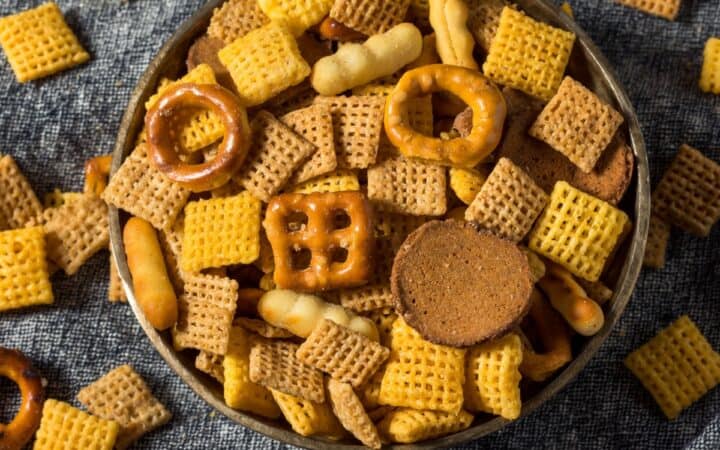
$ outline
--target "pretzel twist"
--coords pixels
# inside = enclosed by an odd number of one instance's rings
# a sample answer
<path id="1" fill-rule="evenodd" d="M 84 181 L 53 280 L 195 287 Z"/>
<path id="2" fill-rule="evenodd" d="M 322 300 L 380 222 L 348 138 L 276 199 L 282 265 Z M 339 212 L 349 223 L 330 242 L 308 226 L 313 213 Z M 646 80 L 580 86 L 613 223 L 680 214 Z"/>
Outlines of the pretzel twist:
<path id="1" fill-rule="evenodd" d="M 21 352 L 0 347 L 0 376 L 5 377 L 16 383 L 20 389 L 21 397 L 21 404 L 17 414 L 9 424 L 0 424 L 0 450 L 20 450 L 29 442 L 40 424 L 44 399 L 44 390 L 40 376 L 34 369 L 31 362 Z"/>

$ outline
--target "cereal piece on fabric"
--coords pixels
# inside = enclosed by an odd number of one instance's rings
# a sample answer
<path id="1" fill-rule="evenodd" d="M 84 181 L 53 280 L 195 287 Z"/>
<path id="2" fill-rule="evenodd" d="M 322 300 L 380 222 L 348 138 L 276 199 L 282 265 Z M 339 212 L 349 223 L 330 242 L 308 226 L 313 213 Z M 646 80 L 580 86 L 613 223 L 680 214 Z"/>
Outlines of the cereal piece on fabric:
<path id="1" fill-rule="evenodd" d="M 129 365 L 123 365 L 111 371 L 93 383 L 80 390 L 77 396 L 78 401 L 84 405 L 90 413 L 104 419 L 114 421 L 120 425 L 120 429 L 116 443 L 116 449 L 124 449 L 144 435 L 167 423 L 171 419 L 172 415 L 154 396 L 141 376 Z"/>
<path id="2" fill-rule="evenodd" d="M 358 178 L 354 171 L 339 169 L 311 179 L 290 188 L 288 192 L 305 194 L 314 193 L 325 193 L 351 191 L 359 191 L 360 187 Z"/>
<path id="3" fill-rule="evenodd" d="M 315 145 L 296 133 L 289 127 L 277 119 L 270 112 L 262 111 L 256 115 L 251 124 L 252 134 L 252 143 L 246 160 L 234 179 L 256 197 L 266 203 L 285 186 L 295 170 L 311 156 L 317 149 Z"/>
<path id="4" fill-rule="evenodd" d="M 465 212 L 465 219 L 469 221 L 477 221 L 482 227 L 503 238 L 516 242 L 520 242 L 530 230 L 533 224 L 547 203 L 549 196 L 533 181 L 531 177 L 507 158 L 501 158 L 489 176 L 476 197 Z"/>
<path id="5" fill-rule="evenodd" d="M 221 6 L 215 9 L 206 33 L 212 37 L 222 40 L 225 44 L 229 44 L 238 38 L 244 36 L 250 32 L 267 24 L 271 21 L 261 10 L 256 0 L 228 0 Z"/>
<path id="6" fill-rule="evenodd" d="M 687 315 L 683 315 L 649 341 L 628 355 L 624 360 L 625 364 L 651 394 L 667 417 L 672 420 L 678 417 L 680 413 L 720 383 L 720 355 L 711 346 L 694 323 Z"/>
<path id="7" fill-rule="evenodd" d="M 295 170 L 287 184 L 294 185 L 333 171 L 337 166 L 333 133 L 333 120 L 328 106 L 319 104 L 296 110 L 282 116 L 280 120 L 287 125 L 295 132 L 316 146 L 316 152 Z"/>
<path id="8" fill-rule="evenodd" d="M 335 0 L 329 13 L 330 17 L 346 26 L 369 36 L 383 33 L 393 27 L 403 22 L 405 19 L 411 0 L 398 0 L 394 1 L 374 0 Z"/>
<path id="9" fill-rule="evenodd" d="M 114 256 L 111 253 L 109 260 L 110 260 L 109 267 L 108 301 L 115 303 L 118 302 L 125 303 L 128 301 L 127 300 Z"/>
<path id="10" fill-rule="evenodd" d="M 556 93 L 564 74 L 575 39 L 575 34 L 535 20 L 516 10 L 506 6 L 502 10 L 497 32 L 491 43 L 487 58 L 483 66 L 483 73 L 494 82 L 518 89 L 547 101 Z"/>
<path id="11" fill-rule="evenodd" d="M 107 248 L 109 244 L 109 227 L 107 207 L 103 200 L 93 195 L 83 195 L 82 199 L 65 204 L 58 208 L 47 209 L 44 213 L 45 223 L 44 228 L 46 233 L 48 258 L 54 262 L 69 275 L 75 274 L 85 262 L 97 252 Z"/>
<path id="12" fill-rule="evenodd" d="M 680 10 L 682 0 L 614 0 L 618 3 L 638 10 L 649 14 L 664 18 L 671 21 L 675 20 Z"/>
<path id="13" fill-rule="evenodd" d="M 379 449 L 382 444 L 377 430 L 374 424 L 368 415 L 358 397 L 350 384 L 338 381 L 331 378 L 327 383 L 327 389 L 330 402 L 333 412 L 345 429 L 349 431 L 355 437 L 366 446 L 375 449 Z"/>
<path id="14" fill-rule="evenodd" d="M 285 24 L 295 36 L 300 36 L 310 27 L 320 22 L 329 12 L 334 0 L 257 0 L 258 5 L 267 17 L 274 21 Z"/>
<path id="15" fill-rule="evenodd" d="M 297 85 L 307 77 L 311 71 L 310 67 L 301 55 L 294 37 L 286 27 L 272 22 L 237 39 L 221 50 L 218 54 L 220 60 L 230 72 L 238 92 L 241 103 L 247 107 L 261 104 L 291 86 Z"/>
<path id="16" fill-rule="evenodd" d="M 158 230 L 165 230 L 172 226 L 176 218 L 186 204 L 190 191 L 166 178 L 160 171 L 150 164 L 147 152 L 147 146 L 143 144 L 136 148 L 123 163 L 119 170 L 113 175 L 102 197 L 107 203 L 130 213 L 149 222 Z"/>
<path id="17" fill-rule="evenodd" d="M 209 375 L 222 384 L 225 382 L 224 374 L 224 356 L 214 354 L 204 351 L 200 351 L 195 360 L 195 368 Z M 229 349 L 232 344 L 232 330 L 229 342 Z"/>
<path id="18" fill-rule="evenodd" d="M 367 170 L 368 186 L 368 197 L 376 208 L 381 211 L 421 216 L 441 216 L 447 211 L 446 192 L 446 173 L 443 167 L 405 158 L 401 156 L 389 158 L 381 163 L 371 167 Z"/>
<path id="19" fill-rule="evenodd" d="M 223 355 L 227 352 L 230 329 L 237 305 L 238 287 L 237 281 L 224 277 L 199 274 L 186 277 L 185 283 L 185 291 L 178 299 L 178 320 L 172 331 L 173 342 L 176 349 L 194 348 L 216 354 Z"/>
<path id="20" fill-rule="evenodd" d="M 569 76 L 564 78 L 557 92 L 545 107 L 529 130 L 530 135 L 546 143 L 564 155 L 587 174 L 592 171 L 603 152 L 607 148 L 624 119 L 622 115 L 591 91 Z"/>
<path id="21" fill-rule="evenodd" d="M 304 343 L 298 348 L 296 356 L 303 363 L 329 374 L 335 379 L 349 384 L 356 388 L 364 384 L 367 380 L 389 356 L 389 350 L 361 334 L 327 319 L 323 319 L 313 330 Z"/>
<path id="22" fill-rule="evenodd" d="M 569 3 L 565 1 L 560 6 L 561 11 L 571 18 L 574 18 L 574 13 L 572 9 L 572 7 Z"/>
<path id="23" fill-rule="evenodd" d="M 468 350 L 466 361 L 466 379 L 464 387 L 464 408 L 472 412 L 486 412 L 497 415 L 509 420 L 513 420 L 519 417 L 522 405 L 521 400 L 520 384 L 521 376 L 519 369 L 523 357 L 521 340 L 517 334 L 511 333 L 500 338 L 475 346 Z"/>
<path id="24" fill-rule="evenodd" d="M 4 229 L 17 229 L 29 226 L 31 222 L 36 221 L 42 214 L 43 208 L 29 183 L 18 167 L 14 159 L 8 155 L 2 156 L 0 153 L 0 192 L 2 192 L 2 196 L 0 196 L 0 231 Z"/>
<path id="25" fill-rule="evenodd" d="M 291 332 L 285 329 L 271 325 L 271 324 L 261 319 L 255 319 L 243 317 L 237 317 L 232 324 L 240 326 L 245 329 L 265 338 L 272 339 L 281 338 L 279 339 L 290 338 L 294 336 Z"/>
<path id="26" fill-rule="evenodd" d="M 489 51 L 491 43 L 497 32 L 503 7 L 510 5 L 504 0 L 469 0 L 467 3 L 469 13 L 467 23 L 468 28 L 481 48 L 487 53 Z"/>
<path id="27" fill-rule="evenodd" d="M 280 412 L 269 390 L 262 386 L 252 382 L 250 378 L 250 353 L 252 344 L 250 334 L 240 326 L 232 326 L 227 352 L 223 360 L 224 398 L 227 405 L 232 408 L 250 412 L 269 418 L 276 418 L 280 416 Z"/>
<path id="28" fill-rule="evenodd" d="M 603 201 L 570 186 L 567 182 L 559 181 L 551 193 L 549 203 L 530 233 L 528 247 L 535 252 L 559 264 L 575 275 L 590 281 L 597 281 L 608 259 L 631 226 L 630 220 L 626 213 Z"/>
<path id="29" fill-rule="evenodd" d="M 654 190 L 652 197 L 653 212 L 668 223 L 700 237 L 708 236 L 712 227 L 720 218 L 720 165 L 706 156 L 701 152 L 683 143 L 673 161 Z"/>
<path id="30" fill-rule="evenodd" d="M 670 236 L 671 229 L 670 225 L 655 215 L 651 213 L 649 225 L 648 235 L 643 262 L 643 266 L 658 269 L 664 268 L 667 247 Z"/>
<path id="31" fill-rule="evenodd" d="M 720 94 L 720 38 L 710 37 L 706 43 L 703 54 L 703 62 L 699 84 L 700 87 L 703 91 L 715 94 Z"/>
<path id="32" fill-rule="evenodd" d="M 285 418 L 295 432 L 303 436 L 309 436 L 320 435 L 328 437 L 332 439 L 339 439 L 345 434 L 344 429 L 335 416 L 327 402 L 320 403 L 314 402 L 297 397 L 272 389 L 270 389 L 273 398 L 276 402 Z"/>
<path id="33" fill-rule="evenodd" d="M 380 404 L 401 407 L 407 407 L 422 410 L 436 410 L 457 414 L 461 409 L 463 402 L 463 386 L 465 379 L 465 350 L 431 343 L 423 339 L 418 332 L 410 327 L 403 319 L 399 318 L 394 322 L 391 333 L 390 356 L 382 381 L 378 400 Z"/>
<path id="34" fill-rule="evenodd" d="M 2 311 L 38 305 L 52 304 L 54 299 L 46 259 L 46 244 L 44 231 L 42 227 L 34 227 L 4 231 L 0 231 L 0 311 Z"/>
<path id="35" fill-rule="evenodd" d="M 296 354 L 299 346 L 290 342 L 276 341 L 256 342 L 253 346 L 250 353 L 250 380 L 263 386 L 311 401 L 321 403 L 325 402 L 323 376 L 320 371 L 305 364 L 297 358 Z"/>
<path id="36" fill-rule="evenodd" d="M 182 271 L 192 273 L 198 272 L 202 269 L 240 264 L 250 264 L 259 257 L 260 243 L 261 203 L 247 190 L 235 196 L 203 200 L 188 203 L 185 209 L 181 264 Z"/>
<path id="37" fill-rule="evenodd" d="M 476 197 L 483 185 L 487 179 L 487 173 L 483 173 L 475 169 L 449 168 L 449 183 L 451 188 L 457 197 L 466 205 L 470 205 Z"/>
<path id="38" fill-rule="evenodd" d="M 363 169 L 374 163 L 377 157 L 382 130 L 385 98 L 376 96 L 325 97 L 320 96 L 315 98 L 314 103 L 328 105 L 333 118 L 335 147 L 338 168 Z"/>
<path id="39" fill-rule="evenodd" d="M 184 281 L 185 275 L 180 266 L 180 262 L 182 254 L 182 243 L 184 236 L 184 214 L 181 213 L 173 225 L 167 230 L 163 230 L 158 233 L 158 239 L 164 255 L 167 270 L 171 281 L 177 293 L 182 293 L 184 289 Z"/>
<path id="40" fill-rule="evenodd" d="M 400 443 L 412 443 L 428 439 L 432 439 L 460 431 L 469 427 L 473 420 L 473 415 L 463 410 L 456 413 L 451 413 L 439 411 L 419 410 L 408 408 L 399 408 L 388 413 L 378 424 L 378 429 L 382 437 L 391 442 Z"/>
<path id="41" fill-rule="evenodd" d="M 394 309 L 390 307 L 379 309 L 367 312 L 366 316 L 375 323 L 377 328 L 380 339 L 380 343 L 385 346 L 389 346 L 392 327 L 398 316 Z"/>
<path id="42" fill-rule="evenodd" d="M 37 7 L 13 15 L 0 18 L 0 45 L 3 49 L 18 81 L 22 83 L 55 74 L 88 61 L 90 57 L 66 22 L 59 7 L 53 2 L 47 2 Z"/>
<path id="43" fill-rule="evenodd" d="M 93 450 L 112 450 L 115 445 L 119 430 L 119 423 L 99 418 L 86 413 L 64 402 L 52 399 L 48 399 L 44 402 L 40 426 L 36 434 L 33 450 L 70 450 L 74 449 Z"/>

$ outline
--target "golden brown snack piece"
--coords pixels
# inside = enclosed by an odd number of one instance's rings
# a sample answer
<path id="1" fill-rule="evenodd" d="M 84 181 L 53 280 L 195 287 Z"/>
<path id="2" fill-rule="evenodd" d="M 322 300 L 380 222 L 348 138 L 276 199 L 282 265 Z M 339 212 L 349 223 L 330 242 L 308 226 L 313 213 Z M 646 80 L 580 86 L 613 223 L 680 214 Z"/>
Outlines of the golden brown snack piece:
<path id="1" fill-rule="evenodd" d="M 9 424 L 0 424 L 0 449 L 18 450 L 23 448 L 31 439 L 40 423 L 44 398 L 44 389 L 39 375 L 32 366 L 32 362 L 19 351 L 0 347 L 0 376 L 9 379 L 18 385 L 21 395 L 21 403 L 17 413 Z"/>
<path id="2" fill-rule="evenodd" d="M 104 191 L 108 183 L 108 178 L 112 161 L 112 155 L 104 155 L 89 159 L 85 164 L 85 174 L 84 193 L 89 194 L 91 193 L 100 196 Z"/>
<path id="3" fill-rule="evenodd" d="M 435 31 L 437 50 L 444 64 L 460 66 L 475 70 L 480 69 L 473 56 L 474 40 L 466 25 L 468 18 L 468 8 L 463 0 L 429 0 L 429 19 L 432 26 Z"/>
<path id="4" fill-rule="evenodd" d="M 437 64 L 441 62 L 436 47 L 436 37 L 434 33 L 423 36 L 423 41 L 422 52 L 418 58 L 406 66 L 406 69 L 411 69 L 433 64 Z"/>
<path id="5" fill-rule="evenodd" d="M 517 324 L 529 309 L 529 297 L 532 287 L 527 259 L 515 244 L 484 232 L 478 232 L 472 224 L 452 220 L 427 222 L 410 235 L 396 255 L 391 278 L 391 286 L 397 312 L 426 339 L 434 343 L 455 346 L 469 346 L 499 336 Z"/>
<path id="6" fill-rule="evenodd" d="M 125 225 L 123 236 L 128 265 L 133 279 L 133 288 L 136 299 L 149 322 L 158 330 L 168 329 L 176 323 L 178 316 L 178 308 L 176 296 L 168 275 L 164 259 L 155 231 L 149 223 L 133 216 Z"/>
<path id="7" fill-rule="evenodd" d="M 195 41 L 188 51 L 188 55 L 186 61 L 188 72 L 192 71 L 195 67 L 205 63 L 211 67 L 219 84 L 230 90 L 234 90 L 235 88 L 228 70 L 220 61 L 217 54 L 226 44 L 220 39 L 207 35 L 203 35 Z"/>
<path id="8" fill-rule="evenodd" d="M 330 378 L 327 382 L 328 397 L 334 413 L 338 418 L 343 426 L 365 445 L 374 449 L 380 449 L 381 445 L 381 441 L 376 428 L 350 384 L 338 381 Z"/>
<path id="9" fill-rule="evenodd" d="M 342 42 L 360 40 L 366 38 L 366 35 L 349 27 L 338 21 L 328 16 L 318 25 L 318 33 L 325 39 L 330 40 L 334 40 Z"/>

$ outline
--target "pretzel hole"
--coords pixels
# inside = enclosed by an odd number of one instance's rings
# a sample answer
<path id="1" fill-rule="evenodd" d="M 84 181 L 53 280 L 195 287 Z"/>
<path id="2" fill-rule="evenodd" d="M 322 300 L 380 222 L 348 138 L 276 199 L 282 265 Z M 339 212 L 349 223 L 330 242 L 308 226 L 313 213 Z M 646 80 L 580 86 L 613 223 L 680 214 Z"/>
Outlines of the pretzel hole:
<path id="1" fill-rule="evenodd" d="M 308 216 L 304 213 L 300 211 L 292 211 L 286 218 L 286 226 L 287 232 L 297 232 L 303 230 L 306 226 L 308 222 Z"/>
<path id="2" fill-rule="evenodd" d="M 14 419 L 20 408 L 21 404 L 21 395 L 17 385 L 11 380 L 0 375 L 0 399 L 3 399 L 0 402 L 0 424 L 8 424 Z"/>
<path id="3" fill-rule="evenodd" d="M 348 249 L 341 247 L 334 247 L 331 251 L 331 262 L 340 264 L 346 262 L 348 257 Z"/>
<path id="4" fill-rule="evenodd" d="M 335 210 L 333 213 L 333 229 L 338 230 L 346 228 L 350 226 L 351 222 L 351 218 L 345 210 Z"/>
<path id="5" fill-rule="evenodd" d="M 293 248 L 291 254 L 291 268 L 298 271 L 308 269 L 310 265 L 312 254 L 310 250 L 306 248 Z"/>

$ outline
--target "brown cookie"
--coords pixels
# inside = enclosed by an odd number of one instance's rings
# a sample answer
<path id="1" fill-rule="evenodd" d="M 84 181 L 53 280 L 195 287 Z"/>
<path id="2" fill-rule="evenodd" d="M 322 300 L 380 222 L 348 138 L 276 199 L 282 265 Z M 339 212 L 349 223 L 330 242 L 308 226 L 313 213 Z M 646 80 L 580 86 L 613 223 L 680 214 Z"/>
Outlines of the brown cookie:
<path id="1" fill-rule="evenodd" d="M 203 35 L 195 41 L 188 51 L 186 63 L 188 71 L 192 71 L 197 66 L 203 64 L 208 64 L 212 69 L 219 84 L 234 91 L 235 89 L 232 79 L 227 69 L 220 61 L 217 54 L 226 45 L 222 40 L 205 35 Z"/>
<path id="2" fill-rule="evenodd" d="M 563 180 L 577 188 L 612 204 L 617 204 L 622 198 L 631 181 L 634 164 L 634 155 L 622 136 L 618 133 L 608 147 L 603 153 L 592 171 L 585 173 L 572 163 L 562 154 L 556 151 L 546 144 L 529 136 L 528 130 L 542 110 L 544 105 L 541 101 L 513 89 L 507 88 L 503 91 L 508 107 L 508 113 L 505 136 L 497 150 L 498 158 L 505 157 L 527 172 L 539 186 L 549 193 L 557 181 Z"/>
<path id="3" fill-rule="evenodd" d="M 515 244 L 486 232 L 478 231 L 473 224 L 454 220 L 428 222 L 410 234 L 396 255 L 391 276 L 391 287 L 397 312 L 426 339 L 434 343 L 453 346 L 470 346 L 499 336 L 517 324 L 528 311 L 532 283 L 527 258 Z"/>

